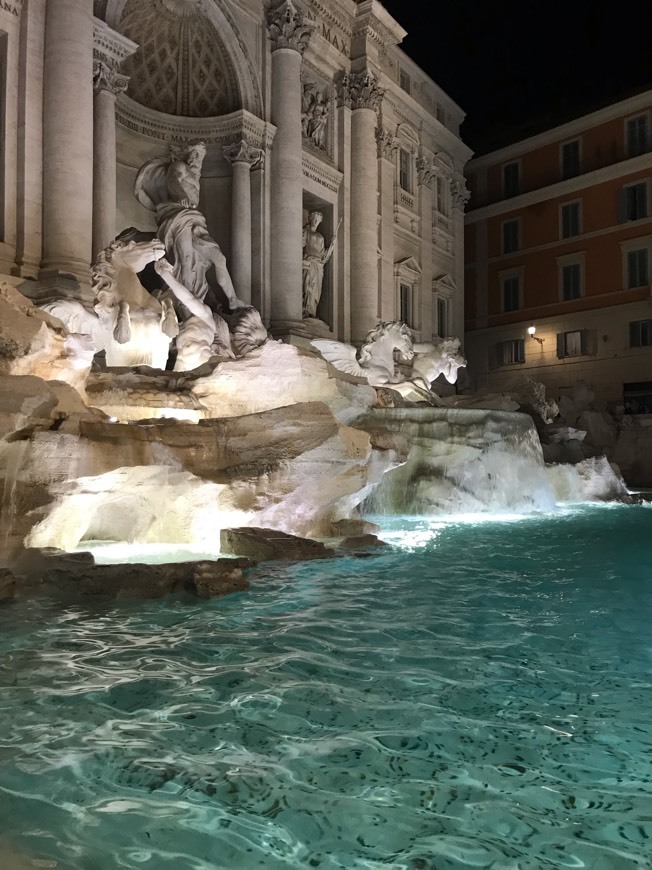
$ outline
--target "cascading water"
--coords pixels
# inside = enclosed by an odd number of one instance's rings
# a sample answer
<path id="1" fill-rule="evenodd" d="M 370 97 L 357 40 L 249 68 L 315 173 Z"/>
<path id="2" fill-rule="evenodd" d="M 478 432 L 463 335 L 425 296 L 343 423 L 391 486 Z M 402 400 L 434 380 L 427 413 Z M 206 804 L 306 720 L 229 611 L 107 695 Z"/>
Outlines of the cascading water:
<path id="1" fill-rule="evenodd" d="M 426 408 L 375 409 L 370 415 L 368 425 L 406 439 L 410 445 L 407 462 L 386 474 L 375 492 L 365 505 L 367 511 L 379 514 L 462 514 L 548 511 L 554 508 L 556 499 L 544 462 L 541 447 L 532 419 L 525 414 L 491 410 Z"/>

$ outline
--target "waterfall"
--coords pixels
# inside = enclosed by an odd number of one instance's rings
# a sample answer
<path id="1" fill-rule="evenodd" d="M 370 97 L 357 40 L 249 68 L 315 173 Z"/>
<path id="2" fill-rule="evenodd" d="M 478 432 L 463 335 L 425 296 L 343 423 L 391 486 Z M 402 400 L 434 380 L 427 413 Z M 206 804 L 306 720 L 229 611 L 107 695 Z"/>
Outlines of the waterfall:
<path id="1" fill-rule="evenodd" d="M 416 514 L 437 515 L 491 513 L 519 513 L 554 510 L 556 499 L 544 462 L 541 447 L 532 419 L 526 414 L 496 410 L 421 408 L 374 409 L 370 414 L 365 427 L 406 439 L 409 445 L 408 459 L 405 464 L 385 474 L 379 486 L 364 506 L 368 513 L 394 515 Z"/>

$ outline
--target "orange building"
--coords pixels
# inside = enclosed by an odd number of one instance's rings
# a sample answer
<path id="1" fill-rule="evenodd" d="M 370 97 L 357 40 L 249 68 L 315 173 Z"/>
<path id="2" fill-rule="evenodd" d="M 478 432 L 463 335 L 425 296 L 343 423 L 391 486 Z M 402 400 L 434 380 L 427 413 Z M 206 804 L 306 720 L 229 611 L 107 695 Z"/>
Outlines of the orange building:
<path id="1" fill-rule="evenodd" d="M 466 352 L 472 386 L 500 390 L 516 375 L 525 374 L 546 384 L 549 397 L 561 396 L 581 380 L 594 390 L 597 399 L 613 407 L 628 402 L 634 410 L 652 409 L 652 91 L 647 91 L 470 161 L 465 170 L 472 196 L 465 220 L 465 298 Z"/>

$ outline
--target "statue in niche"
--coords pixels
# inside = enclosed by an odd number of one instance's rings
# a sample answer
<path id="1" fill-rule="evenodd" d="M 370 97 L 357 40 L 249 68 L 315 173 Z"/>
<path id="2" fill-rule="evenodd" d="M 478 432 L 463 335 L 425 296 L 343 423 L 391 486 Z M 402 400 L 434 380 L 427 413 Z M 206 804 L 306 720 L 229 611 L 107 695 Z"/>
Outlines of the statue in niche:
<path id="1" fill-rule="evenodd" d="M 131 227 L 119 235 L 99 256 L 92 269 L 92 288 L 95 295 L 93 310 L 89 310 L 79 300 L 63 299 L 41 306 L 45 311 L 61 320 L 70 333 L 90 336 L 95 352 L 105 350 L 107 366 L 128 367 L 143 365 L 164 369 L 168 358 L 171 340 L 179 333 L 179 326 L 172 302 L 168 299 L 157 300 L 140 282 L 138 274 L 147 264 L 161 259 L 166 254 L 161 240 L 138 241 L 139 232 Z"/>
<path id="2" fill-rule="evenodd" d="M 146 162 L 139 171 L 135 181 L 134 192 L 140 203 L 156 214 L 158 236 L 164 245 L 178 282 L 203 303 L 210 287 L 205 277 L 210 267 L 214 267 L 217 280 L 232 309 L 244 307 L 245 303 L 238 299 L 226 264 L 226 259 L 219 246 L 209 233 L 205 217 L 198 209 L 201 173 L 206 147 L 203 141 L 178 148 L 170 147 L 170 157 L 157 157 Z"/>
<path id="3" fill-rule="evenodd" d="M 431 383 L 442 373 L 451 384 L 456 382 L 458 369 L 466 365 L 466 361 L 459 352 L 460 344 L 459 339 L 444 339 L 436 344 L 414 343 L 411 329 L 399 320 L 380 323 L 368 333 L 359 352 L 351 345 L 335 341 L 318 339 L 311 342 L 326 360 L 339 370 L 366 379 L 371 386 L 388 386 L 410 400 L 425 401 L 433 405 L 440 405 L 441 401 L 431 388 Z M 406 377 L 400 372 L 395 360 L 395 350 L 403 362 L 412 362 L 411 377 Z"/>
<path id="4" fill-rule="evenodd" d="M 177 280 L 174 268 L 164 256 L 155 263 L 154 268 L 174 295 L 190 312 L 190 316 L 182 322 L 176 342 L 177 354 L 174 371 L 190 371 L 209 361 L 214 356 L 232 358 L 241 357 L 267 340 L 268 336 L 258 311 L 250 305 L 240 308 L 226 320 L 194 295 Z"/>
<path id="5" fill-rule="evenodd" d="M 316 85 L 312 83 L 304 82 L 302 97 L 302 135 L 309 140 L 319 149 L 326 150 L 326 131 L 330 110 L 330 101 L 326 91 L 320 91 Z"/>
<path id="6" fill-rule="evenodd" d="M 303 318 L 316 318 L 318 305 L 321 297 L 324 273 L 324 267 L 332 255 L 339 228 L 339 224 L 328 248 L 326 248 L 324 236 L 317 230 L 323 219 L 323 214 L 316 210 L 310 213 L 308 221 L 303 228 L 303 256 L 302 273 L 303 295 Z"/>

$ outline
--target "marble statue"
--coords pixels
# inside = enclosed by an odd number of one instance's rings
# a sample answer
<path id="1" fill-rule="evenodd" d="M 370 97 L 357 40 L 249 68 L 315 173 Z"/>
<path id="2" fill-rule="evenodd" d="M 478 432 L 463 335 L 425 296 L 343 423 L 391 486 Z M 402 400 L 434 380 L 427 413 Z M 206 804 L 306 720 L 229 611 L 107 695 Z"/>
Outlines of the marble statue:
<path id="1" fill-rule="evenodd" d="M 156 300 L 139 281 L 138 274 L 148 263 L 159 260 L 166 254 L 161 240 L 136 241 L 137 231 L 130 228 L 119 235 L 99 256 L 92 270 L 92 287 L 95 299 L 92 312 L 76 299 L 62 299 L 42 306 L 43 310 L 59 318 L 71 333 L 90 336 L 96 351 L 105 350 L 107 366 L 131 366 L 144 365 L 164 369 L 168 358 L 171 340 L 180 331 L 171 299 Z"/>
<path id="2" fill-rule="evenodd" d="M 190 315 L 181 325 L 176 341 L 177 355 L 173 371 L 190 371 L 209 361 L 214 355 L 233 359 L 241 357 L 266 341 L 268 337 L 267 332 L 262 323 L 259 312 L 251 306 L 240 308 L 232 315 L 226 315 L 229 322 L 196 297 L 177 280 L 174 268 L 164 256 L 155 263 L 154 268 L 172 293 L 189 311 Z"/>
<path id="3" fill-rule="evenodd" d="M 410 360 L 414 357 L 412 332 L 407 325 L 399 321 L 391 321 L 380 323 L 368 333 L 358 355 L 354 346 L 331 340 L 315 339 L 310 343 L 321 352 L 322 356 L 336 368 L 344 372 L 367 379 L 371 386 L 382 386 L 399 383 L 406 380 L 398 370 L 394 358 L 394 351 L 398 350 L 403 359 Z"/>
<path id="4" fill-rule="evenodd" d="M 412 331 L 401 321 L 381 322 L 374 330 L 368 333 L 358 355 L 353 346 L 335 341 L 316 339 L 311 342 L 332 365 L 344 372 L 366 378 L 371 386 L 390 386 L 412 401 L 426 401 L 434 405 L 440 404 L 439 397 L 431 390 L 431 383 L 442 373 L 451 385 L 456 382 L 458 369 L 466 365 L 466 361 L 459 352 L 460 340 L 454 338 L 444 339 L 436 343 L 413 343 Z M 399 370 L 394 358 L 394 351 L 399 351 L 402 363 L 412 361 L 411 373 L 407 377 Z"/>
<path id="5" fill-rule="evenodd" d="M 302 96 L 302 132 L 304 137 L 309 140 L 317 147 L 322 150 L 326 150 L 326 130 L 330 109 L 330 100 L 325 92 L 320 92 L 316 85 L 308 82 L 304 82 Z"/>
<path id="6" fill-rule="evenodd" d="M 456 338 L 443 338 L 434 343 L 415 343 L 413 347 L 415 355 L 412 367 L 413 380 L 421 380 L 426 389 L 430 389 L 430 384 L 442 374 L 450 384 L 457 383 L 458 369 L 466 366 L 467 362 L 460 352 L 460 340 Z"/>
<path id="7" fill-rule="evenodd" d="M 206 275 L 212 265 L 215 270 L 215 275 L 232 309 L 243 307 L 245 303 L 238 299 L 226 263 L 226 259 L 219 246 L 209 233 L 205 217 L 198 209 L 201 173 L 206 147 L 202 141 L 179 149 L 170 148 L 170 157 L 157 157 L 149 160 L 140 169 L 135 180 L 134 193 L 141 204 L 156 213 L 157 233 L 173 266 L 176 279 L 198 299 L 203 302 L 209 289 Z"/>
<path id="8" fill-rule="evenodd" d="M 324 236 L 317 230 L 324 216 L 318 211 L 312 211 L 309 216 L 309 221 L 303 226 L 303 257 L 302 272 L 303 294 L 303 318 L 315 318 L 317 314 L 317 308 L 321 297 L 325 265 L 331 257 L 337 235 L 337 229 L 330 244 L 326 249 Z"/>

